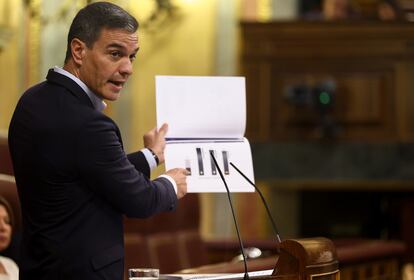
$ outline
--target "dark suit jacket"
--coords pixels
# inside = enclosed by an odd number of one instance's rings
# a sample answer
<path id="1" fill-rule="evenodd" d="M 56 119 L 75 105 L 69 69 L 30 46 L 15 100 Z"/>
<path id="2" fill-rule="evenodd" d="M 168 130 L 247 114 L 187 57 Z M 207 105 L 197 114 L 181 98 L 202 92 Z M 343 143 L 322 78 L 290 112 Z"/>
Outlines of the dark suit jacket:
<path id="1" fill-rule="evenodd" d="M 172 185 L 166 178 L 159 178 L 150 182 L 148 164 L 141 152 L 125 155 L 123 148 L 119 129 L 111 119 L 95 109 L 86 93 L 72 80 L 50 69 L 46 81 L 31 88 L 23 94 L 16 108 L 9 128 L 9 142 L 22 209 L 23 221 L 23 239 L 20 269 L 20 279 L 123 279 L 123 233 L 122 214 L 132 217 L 145 218 L 158 212 L 175 209 L 177 198 Z"/>

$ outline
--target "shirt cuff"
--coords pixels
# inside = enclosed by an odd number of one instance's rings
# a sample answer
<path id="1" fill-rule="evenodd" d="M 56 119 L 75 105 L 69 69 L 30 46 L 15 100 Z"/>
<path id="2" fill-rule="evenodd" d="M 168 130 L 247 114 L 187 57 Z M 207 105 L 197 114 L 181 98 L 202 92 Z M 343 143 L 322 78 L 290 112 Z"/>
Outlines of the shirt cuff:
<path id="1" fill-rule="evenodd" d="M 153 155 L 147 148 L 142 149 L 141 151 L 144 155 L 147 161 L 150 168 L 150 170 L 152 170 L 157 167 L 157 164 Z"/>
<path id="2" fill-rule="evenodd" d="M 167 175 L 163 174 L 164 175 L 160 175 L 158 178 L 162 177 L 163 178 L 164 178 L 170 181 L 173 186 L 175 192 L 177 195 L 177 185 L 173 178 Z"/>

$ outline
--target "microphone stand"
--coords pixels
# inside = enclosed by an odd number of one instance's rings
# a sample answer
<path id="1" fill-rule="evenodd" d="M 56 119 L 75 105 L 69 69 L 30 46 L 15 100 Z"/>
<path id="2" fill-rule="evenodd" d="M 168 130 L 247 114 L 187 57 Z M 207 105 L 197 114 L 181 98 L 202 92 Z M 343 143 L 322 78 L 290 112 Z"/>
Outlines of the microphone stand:
<path id="1" fill-rule="evenodd" d="M 242 172 L 231 162 L 230 161 L 230 165 L 247 181 L 252 185 L 259 194 L 264 205 L 267 213 L 272 225 L 273 230 L 276 236 L 277 241 L 279 245 L 277 248 L 277 251 L 280 255 L 280 243 L 282 242 L 275 222 L 271 214 L 268 206 L 262 193 L 258 187 Z"/>
<path id="2" fill-rule="evenodd" d="M 244 280 L 249 280 L 249 278 L 247 266 L 247 262 L 246 257 L 244 252 L 244 248 L 241 237 L 240 238 L 240 233 L 237 221 L 235 215 L 231 198 L 230 192 L 222 172 L 217 162 L 213 151 L 209 151 L 212 158 L 222 180 L 225 186 L 231 210 L 235 225 L 239 243 L 241 249 L 241 253 L 243 257 L 244 267 L 245 272 L 244 273 Z"/>

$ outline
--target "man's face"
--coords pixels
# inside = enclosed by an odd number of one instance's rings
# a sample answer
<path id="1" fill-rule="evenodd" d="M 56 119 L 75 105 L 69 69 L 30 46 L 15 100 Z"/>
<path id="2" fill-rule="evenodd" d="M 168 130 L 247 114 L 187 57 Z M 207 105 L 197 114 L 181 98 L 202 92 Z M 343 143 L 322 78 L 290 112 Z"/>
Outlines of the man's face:
<path id="1" fill-rule="evenodd" d="M 89 50 L 85 45 L 84 53 L 82 60 L 82 65 L 79 71 L 79 78 L 98 96 L 103 99 L 112 101 L 117 100 L 124 85 L 132 73 L 132 63 L 139 48 L 137 33 L 131 33 L 122 29 L 103 29 L 98 39 Z"/>

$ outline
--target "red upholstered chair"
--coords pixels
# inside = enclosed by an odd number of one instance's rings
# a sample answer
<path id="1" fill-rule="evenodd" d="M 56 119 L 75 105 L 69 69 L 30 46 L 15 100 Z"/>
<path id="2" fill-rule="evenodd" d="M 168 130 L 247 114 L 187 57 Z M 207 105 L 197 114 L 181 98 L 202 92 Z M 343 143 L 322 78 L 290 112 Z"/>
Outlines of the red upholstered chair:
<path id="1" fill-rule="evenodd" d="M 237 240 L 231 239 L 212 241 L 206 241 L 201 238 L 200 231 L 200 208 L 199 195 L 194 193 L 190 193 L 180 200 L 177 209 L 173 212 L 160 214 L 148 219 L 131 219 L 125 218 L 124 222 L 125 238 L 125 272 L 128 268 L 139 267 L 146 267 L 159 268 L 161 274 L 171 273 L 190 268 L 204 266 L 213 262 L 215 263 L 230 260 L 240 253 Z M 227 272 L 240 271 L 244 264 L 237 262 L 226 262 L 226 263 L 215 265 L 204 269 L 210 272 Z M 246 240 L 245 247 L 256 247 L 275 252 L 276 248 L 274 241 L 264 243 L 256 240 Z M 252 267 L 256 268 L 275 264 L 276 258 L 271 260 L 266 260 L 264 265 L 261 261 L 252 263 Z"/>
<path id="2" fill-rule="evenodd" d="M 171 273 L 186 268 L 199 266 L 208 263 L 207 250 L 199 232 L 200 215 L 199 208 L 199 198 L 197 194 L 187 194 L 184 198 L 180 200 L 177 208 L 174 212 L 164 213 L 155 216 L 148 219 L 131 219 L 125 218 L 124 222 L 125 238 L 125 272 L 128 268 L 137 267 L 148 267 L 159 268 L 161 273 Z"/>

